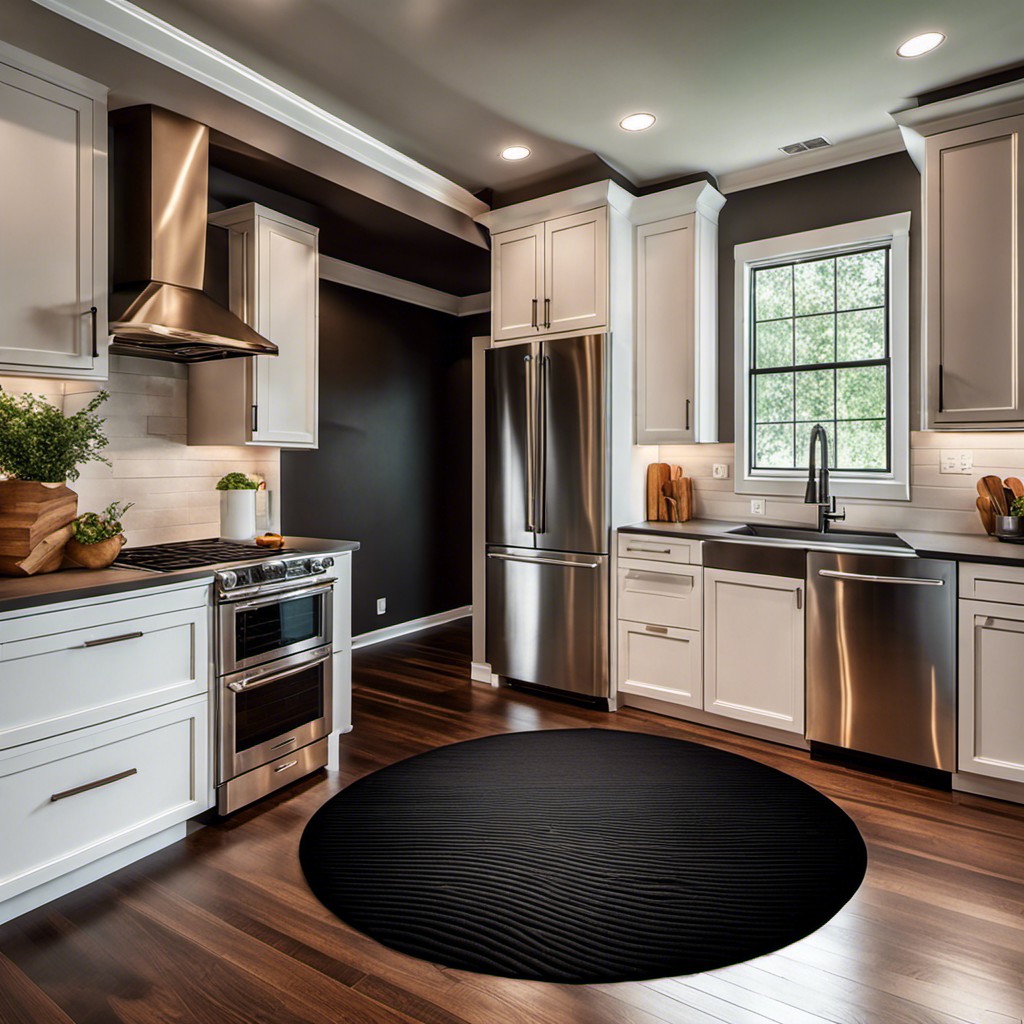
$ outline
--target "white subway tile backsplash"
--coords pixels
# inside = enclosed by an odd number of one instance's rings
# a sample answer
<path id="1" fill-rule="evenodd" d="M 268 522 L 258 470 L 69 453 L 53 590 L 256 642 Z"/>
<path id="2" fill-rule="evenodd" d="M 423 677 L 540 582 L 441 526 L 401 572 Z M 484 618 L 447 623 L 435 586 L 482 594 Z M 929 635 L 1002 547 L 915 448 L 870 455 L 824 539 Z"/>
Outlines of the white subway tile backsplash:
<path id="1" fill-rule="evenodd" d="M 983 533 L 975 505 L 977 480 L 984 475 L 1024 477 L 1024 432 L 939 433 L 911 432 L 911 501 L 839 501 L 846 507 L 847 519 L 842 526 L 881 529 L 917 529 L 929 531 Z M 696 513 L 700 516 L 727 520 L 750 521 L 750 494 L 735 494 L 735 450 L 731 443 L 693 446 L 661 446 L 659 460 L 681 465 L 685 473 L 694 479 Z M 815 512 L 797 497 L 766 496 L 766 520 L 813 525 Z M 970 474 L 940 474 L 940 451 L 946 449 L 971 450 L 974 466 Z M 729 467 L 729 480 L 716 480 L 711 477 L 713 463 L 726 463 Z"/>
<path id="2" fill-rule="evenodd" d="M 113 465 L 94 463 L 81 467 L 81 477 L 70 486 L 79 494 L 79 511 L 99 511 L 115 500 L 135 502 L 124 518 L 128 543 L 137 546 L 217 536 L 219 529 L 219 497 L 214 485 L 225 473 L 238 470 L 265 478 L 269 489 L 280 491 L 280 450 L 260 447 L 189 446 L 186 442 L 187 368 L 181 364 L 113 355 L 108 382 L 66 382 L 44 379 L 0 378 L 0 388 L 15 393 L 36 393 L 60 403 L 67 414 L 82 408 L 98 390 L 107 390 L 111 396 L 100 408 L 110 445 L 103 452 Z"/>

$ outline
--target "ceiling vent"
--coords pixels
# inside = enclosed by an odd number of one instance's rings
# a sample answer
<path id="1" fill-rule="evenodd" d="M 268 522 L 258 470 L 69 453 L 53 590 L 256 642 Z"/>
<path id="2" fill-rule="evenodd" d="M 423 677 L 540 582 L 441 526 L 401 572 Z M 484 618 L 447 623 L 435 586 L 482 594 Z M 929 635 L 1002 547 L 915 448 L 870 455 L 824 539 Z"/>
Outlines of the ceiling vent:
<path id="1" fill-rule="evenodd" d="M 824 137 L 819 136 L 799 142 L 779 147 L 781 151 L 788 155 L 794 155 L 814 150 L 826 148 L 833 145 L 831 141 Z"/>

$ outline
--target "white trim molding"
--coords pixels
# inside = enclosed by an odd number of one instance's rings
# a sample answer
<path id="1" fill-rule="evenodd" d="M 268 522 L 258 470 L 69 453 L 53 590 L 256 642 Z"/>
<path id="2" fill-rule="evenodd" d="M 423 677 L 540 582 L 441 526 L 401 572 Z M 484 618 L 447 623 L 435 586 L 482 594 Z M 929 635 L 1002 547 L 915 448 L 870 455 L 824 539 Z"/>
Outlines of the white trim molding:
<path id="1" fill-rule="evenodd" d="M 471 668 L 470 677 L 472 681 L 486 684 L 495 687 L 500 686 L 500 677 L 492 672 L 489 663 L 471 662 Z"/>
<path id="2" fill-rule="evenodd" d="M 856 247 L 880 243 L 890 244 L 890 287 L 889 291 L 891 467 L 890 473 L 865 475 L 831 470 L 832 491 L 838 498 L 906 501 L 910 498 L 910 438 L 909 235 L 911 214 L 907 212 L 735 245 L 734 377 L 735 381 L 735 493 L 765 495 L 803 495 L 807 471 L 795 470 L 751 471 L 748 444 L 748 420 L 750 413 L 750 284 L 752 270 L 807 256 L 837 254 Z"/>
<path id="3" fill-rule="evenodd" d="M 39 5 L 162 64 L 229 97 L 471 218 L 486 212 L 488 206 L 463 187 L 360 130 L 330 112 L 278 84 L 218 50 L 126 0 L 35 0 Z"/>
<path id="4" fill-rule="evenodd" d="M 880 133 L 842 142 L 830 147 L 784 158 L 743 170 L 725 173 L 717 179 L 719 191 L 726 194 L 790 179 L 903 151 L 905 147 L 902 135 L 897 129 L 888 129 Z"/>
<path id="5" fill-rule="evenodd" d="M 459 317 L 490 311 L 490 292 L 461 297 L 454 295 L 351 263 L 321 254 L 319 258 L 319 275 L 321 279 L 367 291 Z"/>
<path id="6" fill-rule="evenodd" d="M 472 615 L 472 606 L 462 606 L 452 610 L 427 616 L 364 633 L 352 638 L 352 649 L 358 649 L 384 641 L 407 635 L 464 618 Z"/>

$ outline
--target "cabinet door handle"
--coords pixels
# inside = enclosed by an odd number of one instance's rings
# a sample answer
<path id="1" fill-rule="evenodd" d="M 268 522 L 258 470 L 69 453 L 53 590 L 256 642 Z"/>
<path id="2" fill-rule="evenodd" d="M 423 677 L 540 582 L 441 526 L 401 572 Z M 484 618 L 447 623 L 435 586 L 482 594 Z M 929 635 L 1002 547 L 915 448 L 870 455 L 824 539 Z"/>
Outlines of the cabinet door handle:
<path id="1" fill-rule="evenodd" d="M 938 367 L 938 411 L 944 411 L 944 380 L 943 365 L 940 363 Z"/>
<path id="2" fill-rule="evenodd" d="M 137 774 L 138 768 L 132 768 L 127 770 L 84 785 L 54 794 L 50 797 L 50 802 L 54 802 L 114 783 Z"/>
<path id="3" fill-rule="evenodd" d="M 689 432 L 691 422 L 690 415 L 691 401 L 688 397 L 685 402 L 685 430 Z"/>
<path id="4" fill-rule="evenodd" d="M 83 643 L 83 647 L 88 648 L 96 647 L 134 639 L 140 638 L 144 635 L 142 631 L 133 632 L 109 637 L 86 641 Z"/>
<path id="5" fill-rule="evenodd" d="M 627 546 L 627 552 L 662 554 L 668 555 L 671 554 L 671 549 L 649 548 Z"/>
<path id="6" fill-rule="evenodd" d="M 545 319 L 544 326 L 546 330 L 551 328 L 550 312 L 551 302 L 550 298 L 545 298 L 544 302 L 545 312 Z"/>
<path id="7" fill-rule="evenodd" d="M 251 432 L 256 433 L 258 425 L 258 406 L 254 403 L 251 408 Z"/>
<path id="8" fill-rule="evenodd" d="M 796 607 L 798 610 L 802 610 L 803 604 L 802 588 L 798 587 L 795 591 L 796 599 Z"/>
<path id="9" fill-rule="evenodd" d="M 298 760 L 293 760 L 282 764 L 274 768 L 274 772 L 277 773 L 284 771 L 298 764 Z"/>
<path id="10" fill-rule="evenodd" d="M 98 308 L 94 305 L 80 315 L 89 315 L 91 319 L 92 355 L 94 358 L 98 357 Z"/>
<path id="11" fill-rule="evenodd" d="M 538 298 L 532 298 L 532 313 L 531 326 L 534 330 L 538 328 Z"/>
<path id="12" fill-rule="evenodd" d="M 668 628 L 663 626 L 649 625 L 645 625 L 645 630 L 652 633 L 661 634 L 668 634 Z"/>

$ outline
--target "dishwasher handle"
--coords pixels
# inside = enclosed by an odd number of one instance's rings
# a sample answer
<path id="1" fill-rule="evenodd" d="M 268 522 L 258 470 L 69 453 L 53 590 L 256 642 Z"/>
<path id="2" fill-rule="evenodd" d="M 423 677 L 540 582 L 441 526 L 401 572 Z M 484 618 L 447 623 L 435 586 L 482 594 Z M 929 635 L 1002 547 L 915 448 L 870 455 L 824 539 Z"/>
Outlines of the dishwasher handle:
<path id="1" fill-rule="evenodd" d="M 845 580 L 890 584 L 918 586 L 936 586 L 940 587 L 945 585 L 945 581 L 940 579 L 917 577 L 903 577 L 839 571 L 838 570 L 820 569 L 817 574 L 822 577 Z"/>

